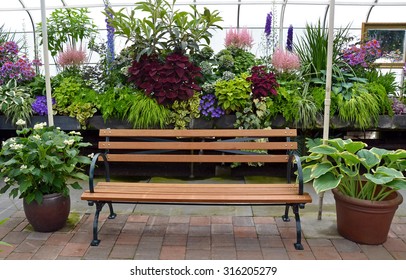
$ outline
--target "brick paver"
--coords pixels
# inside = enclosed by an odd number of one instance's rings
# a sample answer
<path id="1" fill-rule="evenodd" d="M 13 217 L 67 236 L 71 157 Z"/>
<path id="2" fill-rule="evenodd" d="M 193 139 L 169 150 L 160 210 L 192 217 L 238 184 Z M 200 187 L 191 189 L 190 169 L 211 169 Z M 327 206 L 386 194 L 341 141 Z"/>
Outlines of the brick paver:
<path id="1" fill-rule="evenodd" d="M 395 217 L 388 240 L 383 245 L 361 245 L 338 236 L 333 238 L 321 237 L 302 237 L 303 251 L 295 250 L 293 244 L 296 240 L 296 230 L 294 222 L 284 222 L 278 217 L 214 216 L 163 216 L 119 214 L 116 220 L 109 220 L 106 214 L 101 215 L 99 237 L 102 241 L 98 247 L 89 246 L 92 239 L 92 227 L 93 215 L 83 214 L 78 224 L 52 233 L 33 232 L 25 219 L 20 217 L 20 213 L 2 225 L 0 232 L 0 240 L 11 244 L 12 246 L 0 246 L 0 260 L 34 260 L 114 259 L 163 260 L 251 260 L 255 259 L 262 260 L 341 260 L 406 260 L 406 219 L 402 217 Z"/>

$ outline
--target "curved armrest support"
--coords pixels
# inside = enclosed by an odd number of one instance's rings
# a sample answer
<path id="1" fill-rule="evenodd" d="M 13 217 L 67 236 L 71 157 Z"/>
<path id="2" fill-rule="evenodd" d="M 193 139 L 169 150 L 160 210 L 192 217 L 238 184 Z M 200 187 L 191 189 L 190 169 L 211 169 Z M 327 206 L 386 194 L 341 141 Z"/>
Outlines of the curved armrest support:
<path id="1" fill-rule="evenodd" d="M 300 157 L 295 151 L 292 151 L 289 156 L 288 168 L 288 172 L 287 176 L 289 184 L 292 172 L 292 166 L 295 164 L 293 160 L 294 158 L 296 162 L 297 170 L 297 180 L 299 184 L 299 194 L 302 195 L 303 193 L 304 188 L 303 173 Z"/>
<path id="2" fill-rule="evenodd" d="M 104 163 L 105 169 L 105 176 L 106 182 L 109 182 L 110 181 L 110 177 L 109 164 L 106 155 L 103 153 L 97 153 L 93 158 L 90 166 L 89 175 L 89 190 L 92 194 L 94 191 L 94 174 L 97 162 L 100 156 L 102 158 Z"/>

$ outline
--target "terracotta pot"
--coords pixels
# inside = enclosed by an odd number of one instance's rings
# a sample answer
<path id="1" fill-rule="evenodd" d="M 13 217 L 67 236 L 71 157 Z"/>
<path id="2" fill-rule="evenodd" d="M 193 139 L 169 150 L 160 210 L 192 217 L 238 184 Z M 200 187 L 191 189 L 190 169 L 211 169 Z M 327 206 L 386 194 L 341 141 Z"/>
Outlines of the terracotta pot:
<path id="1" fill-rule="evenodd" d="M 334 197 L 336 201 L 337 229 L 340 235 L 350 240 L 358 243 L 375 245 L 384 243 L 387 239 L 391 223 L 398 206 L 402 203 L 403 199 L 402 195 L 398 192 L 394 192 L 383 201 L 373 201 L 358 199 L 346 196 L 334 188 L 333 190 Z"/>
<path id="2" fill-rule="evenodd" d="M 24 210 L 27 220 L 31 224 L 35 231 L 42 232 L 49 232 L 56 231 L 64 227 L 70 212 L 70 197 L 65 197 L 60 194 L 51 194 L 47 195 L 44 195 L 41 205 L 34 201 L 28 204 L 24 199 L 23 203 Z"/>

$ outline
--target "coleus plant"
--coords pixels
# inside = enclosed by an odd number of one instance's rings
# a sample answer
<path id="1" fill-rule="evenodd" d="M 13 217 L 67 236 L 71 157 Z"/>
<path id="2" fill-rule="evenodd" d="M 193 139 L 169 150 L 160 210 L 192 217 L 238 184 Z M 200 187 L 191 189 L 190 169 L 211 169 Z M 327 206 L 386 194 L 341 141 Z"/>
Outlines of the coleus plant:
<path id="1" fill-rule="evenodd" d="M 251 82 L 252 92 L 254 100 L 256 98 L 266 97 L 272 95 L 277 95 L 277 90 L 276 90 L 279 86 L 278 82 L 277 82 L 275 74 L 271 72 L 267 72 L 265 66 L 253 66 L 251 70 L 251 75 L 246 80 Z"/>
<path id="2" fill-rule="evenodd" d="M 173 53 L 166 56 L 164 63 L 155 56 L 144 56 L 138 61 L 135 60 L 129 70 L 130 77 L 129 80 L 135 83 L 135 85 L 141 89 L 144 89 L 147 95 L 152 96 L 157 99 L 159 104 L 171 104 L 176 100 L 187 100 L 191 98 L 196 91 L 200 91 L 201 89 L 197 83 L 197 78 L 202 76 L 200 71 L 201 69 L 190 62 L 188 57 L 179 53 Z"/>

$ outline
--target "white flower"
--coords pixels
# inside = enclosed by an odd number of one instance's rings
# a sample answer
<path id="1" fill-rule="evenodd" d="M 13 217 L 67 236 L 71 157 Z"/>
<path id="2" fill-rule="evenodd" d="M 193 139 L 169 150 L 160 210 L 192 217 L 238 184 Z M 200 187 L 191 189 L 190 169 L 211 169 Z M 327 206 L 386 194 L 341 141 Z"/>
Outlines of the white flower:
<path id="1" fill-rule="evenodd" d="M 41 122 L 43 123 L 38 123 L 34 125 L 34 129 L 37 130 L 38 129 L 42 129 L 48 124 L 45 122 Z"/>
<path id="2" fill-rule="evenodd" d="M 6 183 L 10 181 L 10 178 L 9 177 L 5 177 L 4 180 L 5 184 Z"/>
<path id="3" fill-rule="evenodd" d="M 4 168 L 2 168 L 0 172 L 2 172 L 2 173 L 6 171 L 7 170 L 4 166 Z"/>
<path id="4" fill-rule="evenodd" d="M 10 146 L 11 149 L 16 150 L 22 149 L 24 146 L 22 144 L 18 144 L 12 143 Z"/>
<path id="5" fill-rule="evenodd" d="M 61 130 L 61 128 L 60 127 L 56 127 L 57 130 Z"/>
<path id="6" fill-rule="evenodd" d="M 42 139 L 41 138 L 41 136 L 37 134 L 32 137 L 38 140 Z"/>
<path id="7" fill-rule="evenodd" d="M 71 140 L 64 140 L 64 144 L 70 146 L 74 144 L 74 139 L 69 139 Z"/>
<path id="8" fill-rule="evenodd" d="M 26 125 L 26 122 L 24 120 L 20 119 L 16 122 L 16 125 L 21 126 L 22 126 Z"/>
<path id="9" fill-rule="evenodd" d="M 87 156 L 92 159 L 94 157 L 94 153 L 92 153 Z"/>
<path id="10" fill-rule="evenodd" d="M 27 169 L 27 165 L 23 165 L 19 168 L 22 170 Z"/>
<path id="11" fill-rule="evenodd" d="M 80 137 L 81 133 L 80 132 L 72 131 L 70 131 L 69 134 L 75 135 L 79 135 Z"/>

